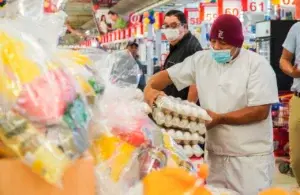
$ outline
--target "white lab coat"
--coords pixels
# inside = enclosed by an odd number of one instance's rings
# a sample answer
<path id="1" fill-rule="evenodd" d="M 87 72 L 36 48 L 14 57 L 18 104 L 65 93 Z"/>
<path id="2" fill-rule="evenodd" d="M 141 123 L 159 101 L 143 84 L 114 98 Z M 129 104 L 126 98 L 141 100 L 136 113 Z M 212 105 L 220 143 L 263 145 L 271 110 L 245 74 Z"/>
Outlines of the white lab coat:
<path id="1" fill-rule="evenodd" d="M 201 106 L 205 109 L 208 109 L 218 113 L 227 113 L 251 106 L 256 106 L 268 104 L 272 104 L 278 102 L 278 93 L 275 73 L 265 58 L 251 51 L 241 49 L 240 54 L 231 63 L 225 64 L 217 64 L 210 54 L 210 51 L 201 51 L 188 58 L 183 62 L 174 66 L 167 70 L 172 81 L 179 90 L 196 83 Z M 208 157 L 211 168 L 211 175 L 208 180 L 209 184 L 215 184 L 221 187 L 227 187 L 244 195 L 254 195 L 253 193 L 270 185 L 271 181 L 274 163 L 274 159 L 272 155 L 273 149 L 273 131 L 271 114 L 267 119 L 259 122 L 246 125 L 235 126 L 231 125 L 220 125 L 212 129 L 207 132 L 207 143 Z M 264 183 L 260 185 L 254 182 L 254 178 Z M 254 168 L 257 163 L 261 163 L 254 169 L 248 168 L 252 163 Z M 261 158 L 260 162 L 256 158 Z M 226 168 L 226 172 L 222 171 Z M 250 178 L 247 176 L 251 174 Z"/>

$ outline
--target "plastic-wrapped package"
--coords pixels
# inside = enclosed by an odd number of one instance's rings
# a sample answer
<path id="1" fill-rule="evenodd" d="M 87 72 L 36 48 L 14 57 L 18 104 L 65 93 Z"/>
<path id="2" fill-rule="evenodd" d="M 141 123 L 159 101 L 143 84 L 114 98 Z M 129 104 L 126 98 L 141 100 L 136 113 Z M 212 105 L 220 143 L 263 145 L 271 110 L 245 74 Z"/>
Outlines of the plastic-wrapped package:
<path id="1" fill-rule="evenodd" d="M 116 51 L 108 55 L 106 59 L 101 63 L 97 63 L 97 64 L 94 69 L 97 75 L 97 77 L 100 77 L 104 79 L 107 83 L 107 85 L 112 84 L 116 86 L 124 88 L 124 87 L 128 87 L 135 88 L 138 86 L 140 71 L 139 67 L 135 60 L 132 56 L 127 50 L 122 50 L 124 51 Z"/>
<path id="2" fill-rule="evenodd" d="M 13 151 L 27 164 L 36 172 L 42 176 L 51 184 L 57 184 L 61 178 L 64 171 L 67 166 L 73 159 L 77 158 L 89 147 L 88 128 L 91 114 L 79 84 L 58 59 L 53 59 L 52 53 L 48 53 L 38 42 L 35 38 L 27 33 L 22 31 L 14 26 L 14 22 L 9 23 L 8 21 L 0 24 L 0 101 L 1 113 L 0 128 L 0 137 L 4 144 Z"/>
<path id="3" fill-rule="evenodd" d="M 147 115 L 153 111 L 143 100 L 143 93 L 137 88 L 137 79 L 139 74 L 138 67 L 130 54 L 126 51 L 122 51 L 111 54 L 101 65 L 96 66 L 96 70 L 98 77 L 103 77 L 106 82 L 105 87 L 105 91 L 97 103 L 93 113 L 93 118 L 90 127 L 91 132 L 93 132 L 95 139 L 91 148 L 92 153 L 96 160 L 96 173 L 99 183 L 99 195 L 114 195 L 123 194 L 133 186 L 137 185 L 141 180 L 155 170 L 167 167 L 183 167 L 190 172 L 195 173 L 195 169 L 184 153 L 167 134 L 163 134 L 161 130 Z"/>
<path id="4" fill-rule="evenodd" d="M 95 101 L 96 96 L 97 96 L 103 93 L 105 87 L 105 83 L 104 82 L 101 78 L 97 78 L 92 69 L 88 68 L 93 66 L 93 63 L 88 56 L 84 55 L 81 53 L 77 51 L 69 50 L 58 50 L 57 55 L 64 64 L 66 64 L 66 67 L 75 79 L 76 79 L 84 93 L 87 97 L 89 103 L 94 103 Z"/>

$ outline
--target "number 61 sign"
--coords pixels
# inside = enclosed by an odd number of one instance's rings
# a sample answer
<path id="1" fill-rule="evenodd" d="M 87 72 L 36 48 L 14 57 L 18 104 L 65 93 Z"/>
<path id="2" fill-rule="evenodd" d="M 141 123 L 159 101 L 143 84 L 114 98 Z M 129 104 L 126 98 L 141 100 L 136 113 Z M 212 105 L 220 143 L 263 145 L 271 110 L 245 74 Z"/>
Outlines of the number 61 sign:
<path id="1" fill-rule="evenodd" d="M 244 11 L 253 12 L 260 12 L 260 13 L 268 11 L 267 10 L 267 6 L 266 1 L 268 0 L 242 0 L 243 8 Z"/>

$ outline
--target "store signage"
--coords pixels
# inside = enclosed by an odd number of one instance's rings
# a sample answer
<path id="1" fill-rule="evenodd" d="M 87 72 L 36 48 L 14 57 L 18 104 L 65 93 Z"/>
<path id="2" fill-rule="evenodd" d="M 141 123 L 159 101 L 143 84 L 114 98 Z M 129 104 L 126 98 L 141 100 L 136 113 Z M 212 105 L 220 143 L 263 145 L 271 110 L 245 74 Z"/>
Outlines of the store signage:
<path id="1" fill-rule="evenodd" d="M 248 0 L 247 7 L 247 11 L 252 12 L 266 12 L 267 10 L 267 6 L 265 0 Z"/>
<path id="2" fill-rule="evenodd" d="M 228 14 L 229 14 L 239 17 L 241 12 L 242 5 L 240 0 L 223 0 L 223 13 Z"/>
<path id="3" fill-rule="evenodd" d="M 201 23 L 200 15 L 199 13 L 199 9 L 197 8 L 185 8 L 184 11 L 186 17 L 188 21 L 188 26 L 200 25 Z"/>
<path id="4" fill-rule="evenodd" d="M 136 27 L 130 27 L 130 31 L 132 31 L 130 33 L 133 38 L 136 34 Z"/>
<path id="5" fill-rule="evenodd" d="M 287 6 L 295 6 L 295 0 L 280 0 L 280 5 Z"/>
<path id="6" fill-rule="evenodd" d="M 205 6 L 204 13 L 204 20 L 207 21 L 211 21 L 215 20 L 218 16 L 218 10 L 217 5 L 213 5 L 209 6 Z"/>
<path id="7" fill-rule="evenodd" d="M 131 37 L 131 32 L 130 28 L 126 28 L 125 31 L 125 38 L 127 39 Z"/>
<path id="8" fill-rule="evenodd" d="M 123 30 L 120 30 L 120 38 L 121 40 L 125 39 L 125 30 L 121 29 Z"/>
<path id="9" fill-rule="evenodd" d="M 130 13 L 129 20 L 129 24 L 130 22 L 129 26 L 133 26 L 137 24 L 142 22 L 142 17 L 143 19 L 142 15 L 138 15 L 133 13 L 131 15 Z"/>

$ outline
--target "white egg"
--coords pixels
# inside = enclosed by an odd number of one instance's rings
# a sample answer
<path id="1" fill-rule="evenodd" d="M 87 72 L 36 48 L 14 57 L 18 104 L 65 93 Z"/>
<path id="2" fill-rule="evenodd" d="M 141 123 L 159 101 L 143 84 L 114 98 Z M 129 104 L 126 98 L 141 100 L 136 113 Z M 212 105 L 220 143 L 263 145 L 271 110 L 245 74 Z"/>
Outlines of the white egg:
<path id="1" fill-rule="evenodd" d="M 196 157 L 201 157 L 204 153 L 203 149 L 198 145 L 193 145 L 192 149 L 193 147 L 193 153 L 194 153 Z"/>
<path id="2" fill-rule="evenodd" d="M 191 133 L 190 132 L 186 132 L 182 135 L 184 136 L 184 140 L 188 140 L 188 141 L 192 140 Z"/>
<path id="3" fill-rule="evenodd" d="M 183 110 L 181 105 L 177 103 L 175 105 L 174 103 L 174 107 L 173 111 L 180 115 L 182 115 Z"/>
<path id="4" fill-rule="evenodd" d="M 198 133 L 193 133 L 191 136 L 191 140 L 196 141 L 198 141 L 200 137 Z"/>
<path id="5" fill-rule="evenodd" d="M 188 129 L 189 125 L 188 127 L 189 124 L 189 121 L 186 119 L 182 119 L 180 122 L 179 127 L 182 129 Z"/>
<path id="6" fill-rule="evenodd" d="M 175 136 L 175 131 L 173 129 L 169 129 L 171 130 L 168 130 L 168 133 L 170 137 L 174 138 Z"/>
<path id="7" fill-rule="evenodd" d="M 193 121 L 189 122 L 189 129 L 192 133 L 196 132 L 197 128 L 197 123 Z"/>
<path id="8" fill-rule="evenodd" d="M 191 117 L 199 118 L 198 117 L 198 113 L 197 108 L 192 108 L 191 111 Z"/>
<path id="9" fill-rule="evenodd" d="M 181 131 L 176 131 L 176 134 L 175 139 L 179 140 L 183 140 L 184 139 L 183 134 Z"/>
<path id="10" fill-rule="evenodd" d="M 172 120 L 172 126 L 177 127 L 179 127 L 181 121 L 180 120 L 178 117 L 174 117 Z"/>
<path id="11" fill-rule="evenodd" d="M 166 119 L 164 125 L 169 128 L 172 127 L 172 121 L 166 121 Z"/>
<path id="12" fill-rule="evenodd" d="M 198 123 L 197 126 L 197 133 L 198 131 L 200 135 L 204 135 L 206 132 L 206 128 L 205 124 L 201 123 Z"/>
<path id="13" fill-rule="evenodd" d="M 156 123 L 161 126 L 162 125 L 166 124 L 165 123 L 165 119 L 163 118 L 157 118 L 159 119 L 155 119 Z"/>
<path id="14" fill-rule="evenodd" d="M 190 106 L 186 105 L 182 105 L 182 109 L 183 111 L 182 115 L 185 116 L 190 116 L 191 115 L 191 111 L 192 111 Z"/>
<path id="15" fill-rule="evenodd" d="M 146 114 L 150 114 L 152 111 L 151 107 L 146 103 L 144 101 L 142 104 L 143 109 Z"/>
<path id="16" fill-rule="evenodd" d="M 154 113 L 154 115 L 155 113 L 154 118 L 159 119 L 161 118 L 165 118 L 165 116 L 163 112 L 161 111 L 157 111 L 159 112 Z"/>
<path id="17" fill-rule="evenodd" d="M 192 157 L 193 155 L 193 150 L 191 146 L 189 145 L 185 145 L 184 148 L 185 153 L 188 157 Z"/>
<path id="18" fill-rule="evenodd" d="M 165 116 L 166 123 L 171 123 L 172 121 L 172 116 L 168 114 L 166 115 Z"/>
<path id="19" fill-rule="evenodd" d="M 177 101 L 180 102 L 182 101 L 182 99 L 178 97 L 174 99 Z"/>
<path id="20" fill-rule="evenodd" d="M 205 142 L 205 138 L 201 136 L 199 136 L 199 140 L 198 138 L 200 144 L 204 144 Z"/>

